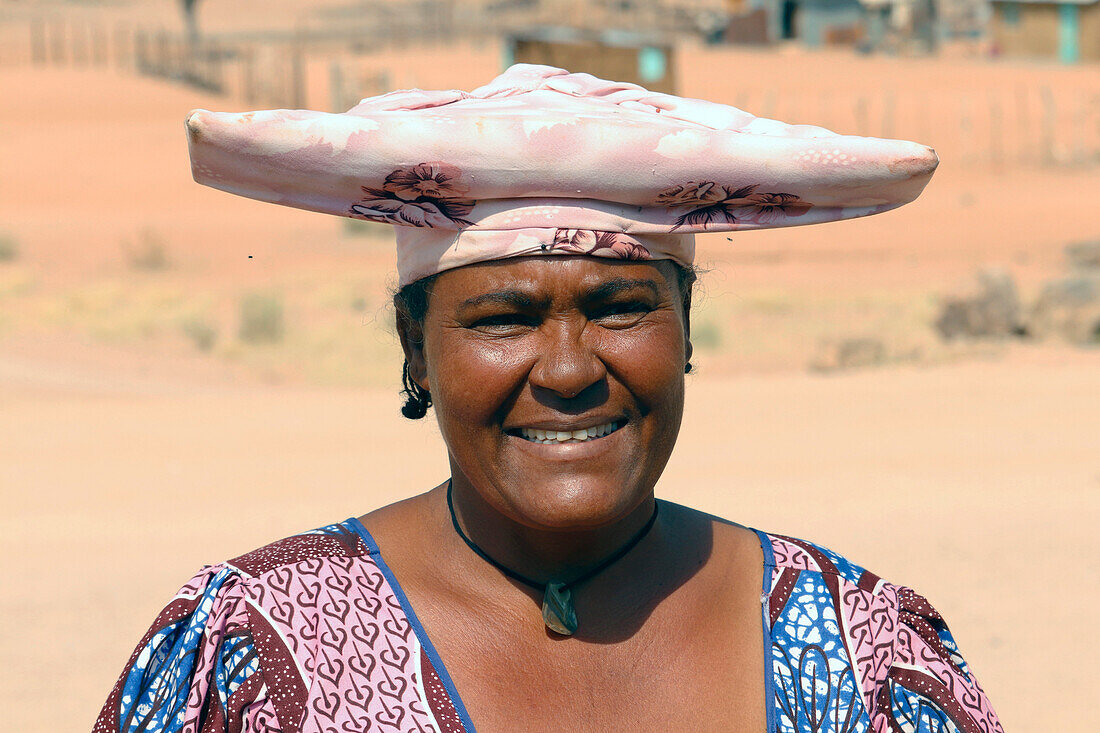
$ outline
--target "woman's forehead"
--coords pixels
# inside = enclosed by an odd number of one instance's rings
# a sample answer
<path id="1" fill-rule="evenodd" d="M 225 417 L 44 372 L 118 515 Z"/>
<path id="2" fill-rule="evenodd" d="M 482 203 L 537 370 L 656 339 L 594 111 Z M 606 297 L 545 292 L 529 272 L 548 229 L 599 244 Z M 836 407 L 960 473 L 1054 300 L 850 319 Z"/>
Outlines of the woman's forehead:
<path id="1" fill-rule="evenodd" d="M 569 255 L 565 256 L 539 256 L 515 258 L 473 264 L 441 273 L 432 288 L 433 298 L 438 297 L 463 301 L 484 294 L 504 290 L 551 296 L 579 295 L 607 289 L 607 284 L 630 284 L 664 293 L 674 286 L 675 271 L 671 260 L 626 261 L 594 257 Z"/>

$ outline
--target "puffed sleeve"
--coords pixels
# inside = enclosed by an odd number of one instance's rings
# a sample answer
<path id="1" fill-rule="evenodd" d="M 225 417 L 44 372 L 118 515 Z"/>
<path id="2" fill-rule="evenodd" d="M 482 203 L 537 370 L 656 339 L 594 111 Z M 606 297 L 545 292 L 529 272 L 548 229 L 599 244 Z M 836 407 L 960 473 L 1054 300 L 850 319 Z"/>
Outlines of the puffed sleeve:
<path id="1" fill-rule="evenodd" d="M 897 587 L 898 606 L 897 629 L 891 665 L 878 691 L 877 711 L 887 719 L 880 729 L 890 731 L 913 731 L 917 733 L 946 733 L 958 730 L 964 733 L 1004 733 L 1001 725 L 987 697 L 962 656 L 943 618 L 926 599 L 909 588 Z"/>
<path id="2" fill-rule="evenodd" d="M 261 696 L 265 688 L 262 671 L 248 625 L 244 581 L 236 569 L 223 565 L 205 567 L 166 605 L 137 646 L 98 716 L 92 733 L 177 732 L 203 733 L 247 731 L 267 719 L 268 724 L 278 726 L 273 709 Z"/>

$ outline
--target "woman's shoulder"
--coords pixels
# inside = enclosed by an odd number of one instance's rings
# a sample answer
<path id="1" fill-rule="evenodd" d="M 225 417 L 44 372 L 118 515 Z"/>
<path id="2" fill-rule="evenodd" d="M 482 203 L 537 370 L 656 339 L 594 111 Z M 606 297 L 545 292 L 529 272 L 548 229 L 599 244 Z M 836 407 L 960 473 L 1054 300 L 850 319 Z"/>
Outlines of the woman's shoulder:
<path id="1" fill-rule="evenodd" d="M 829 548 L 811 541 L 780 534 L 758 531 L 764 556 L 764 564 L 776 573 L 791 576 L 802 571 L 810 571 L 835 578 L 870 594 L 882 594 L 889 584 L 877 575 L 857 564 L 845 556 Z"/>
<path id="2" fill-rule="evenodd" d="M 830 687 L 838 694 L 847 686 L 860 690 L 859 700 L 871 718 L 886 716 L 900 724 L 920 725 L 926 719 L 930 730 L 942 729 L 931 725 L 951 722 L 963 730 L 1001 731 L 995 712 L 963 657 L 943 615 L 922 595 L 908 587 L 890 582 L 827 547 L 799 538 L 759 532 L 765 557 L 764 611 L 770 634 L 773 663 L 784 668 L 775 678 L 793 680 L 790 689 L 777 689 L 777 697 L 797 713 L 803 693 L 797 680 L 828 668 Z"/>
<path id="3" fill-rule="evenodd" d="M 310 676 L 299 660 L 310 633 L 315 639 L 320 616 L 347 614 L 352 586 L 363 608 L 407 626 L 374 558 L 378 549 L 354 519 L 289 536 L 216 565 L 205 566 L 186 583 L 164 607 L 138 643 L 96 721 L 95 733 L 133 729 L 144 724 L 150 731 L 181 722 L 207 721 L 215 729 L 239 723 L 246 710 L 254 722 L 296 720 L 302 713 Z"/>
<path id="4" fill-rule="evenodd" d="M 246 578 L 259 578 L 274 573 L 293 571 L 312 572 L 326 565 L 346 566 L 351 560 L 376 555 L 378 548 L 356 519 L 351 519 L 302 532 L 286 537 L 225 561 L 221 566 Z"/>

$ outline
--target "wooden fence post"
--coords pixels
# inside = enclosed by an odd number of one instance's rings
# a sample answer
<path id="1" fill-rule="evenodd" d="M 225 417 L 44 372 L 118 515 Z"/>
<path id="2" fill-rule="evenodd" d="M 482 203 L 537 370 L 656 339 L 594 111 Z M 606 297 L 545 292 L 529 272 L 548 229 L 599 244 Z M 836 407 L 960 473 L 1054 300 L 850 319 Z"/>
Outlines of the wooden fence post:
<path id="1" fill-rule="evenodd" d="M 1040 97 L 1043 105 L 1040 159 L 1044 165 L 1052 165 L 1055 161 L 1055 128 L 1057 113 L 1055 102 L 1052 91 L 1049 85 L 1043 85 L 1040 90 Z"/>
<path id="2" fill-rule="evenodd" d="M 150 55 L 149 40 L 146 32 L 142 29 L 136 29 L 133 36 L 134 46 L 134 70 L 139 74 L 149 74 L 151 63 Z"/>
<path id="3" fill-rule="evenodd" d="M 226 56 L 225 50 L 218 42 L 213 42 L 210 47 L 210 51 L 211 59 L 214 64 L 215 71 L 214 76 L 216 81 L 217 91 L 220 94 L 225 94 L 227 90 L 224 67 Z"/>
<path id="4" fill-rule="evenodd" d="M 73 66 L 88 66 L 90 61 L 89 54 L 87 31 L 88 27 L 85 21 L 78 22 L 74 20 L 69 23 L 69 36 L 71 47 L 71 54 Z"/>
<path id="5" fill-rule="evenodd" d="M 242 95 L 246 103 L 250 105 L 254 104 L 256 100 L 255 89 L 254 66 L 254 47 L 246 47 L 241 50 L 241 65 Z"/>
<path id="6" fill-rule="evenodd" d="M 870 133 L 869 126 L 868 101 L 862 94 L 857 98 L 855 110 L 855 118 L 856 129 L 855 134 L 867 137 Z"/>
<path id="7" fill-rule="evenodd" d="M 45 24 L 41 18 L 33 18 L 30 23 L 31 60 L 34 65 L 41 65 L 47 63 L 48 59 L 47 54 L 47 50 L 46 29 Z"/>
<path id="8" fill-rule="evenodd" d="M 882 133 L 882 137 L 889 139 L 895 137 L 896 98 L 893 90 L 887 89 L 884 96 L 883 114 Z"/>
<path id="9" fill-rule="evenodd" d="M 1003 133 L 1004 133 L 1003 115 L 1000 101 L 995 92 L 990 91 L 988 96 L 990 121 L 989 154 L 991 162 L 995 168 L 1000 169 L 1004 161 Z"/>
<path id="10" fill-rule="evenodd" d="M 126 28 L 121 22 L 115 24 L 111 36 L 110 44 L 113 49 L 113 61 L 116 69 L 121 70 L 129 68 L 133 61 L 132 53 L 127 52 L 132 50 L 132 45 L 126 42 Z"/>
<path id="11" fill-rule="evenodd" d="M 918 99 L 917 113 L 918 125 L 920 137 L 918 140 L 927 144 L 933 144 L 932 137 L 932 126 L 930 120 L 930 111 L 932 103 L 931 96 L 923 96 Z"/>
<path id="12" fill-rule="evenodd" d="M 58 18 L 52 18 L 49 25 L 50 34 L 50 59 L 53 66 L 62 66 L 66 65 L 67 60 L 65 52 L 65 32 L 64 21 Z"/>
<path id="13" fill-rule="evenodd" d="M 762 106 L 763 108 L 760 116 L 767 118 L 774 118 L 776 113 L 776 92 L 774 88 L 769 87 L 766 93 Z"/>
<path id="14" fill-rule="evenodd" d="M 154 76 L 166 76 L 168 60 L 168 44 L 166 35 L 164 31 L 160 30 L 155 35 L 152 43 L 153 49 L 151 56 L 151 64 Z"/>
<path id="15" fill-rule="evenodd" d="M 1019 140 L 1018 159 L 1020 164 L 1026 164 L 1029 160 L 1030 154 L 1028 148 L 1028 142 L 1031 138 L 1030 119 L 1028 112 L 1028 89 L 1024 84 L 1018 83 L 1015 88 L 1016 124 Z"/>
<path id="16" fill-rule="evenodd" d="M 1087 101 L 1083 96 L 1078 99 L 1078 108 L 1073 116 L 1072 149 L 1072 162 L 1077 165 L 1084 164 L 1087 160 L 1085 148 L 1085 133 L 1088 115 Z"/>
<path id="17" fill-rule="evenodd" d="M 302 109 L 306 107 L 306 75 L 303 45 L 300 38 L 295 38 L 291 59 L 291 83 L 290 106 L 294 109 Z"/>
<path id="18" fill-rule="evenodd" d="M 1093 124 L 1086 126 L 1086 130 L 1093 130 L 1091 146 L 1091 162 L 1094 164 L 1100 164 L 1100 94 L 1094 94 L 1090 99 L 1090 107 Z"/>
<path id="19" fill-rule="evenodd" d="M 102 24 L 97 21 L 92 27 L 91 34 L 92 56 L 93 64 L 98 67 L 103 67 L 107 65 L 107 34 Z"/>
<path id="20" fill-rule="evenodd" d="M 817 124 L 828 129 L 835 130 L 836 126 L 833 116 L 833 96 L 823 90 L 819 95 L 819 108 L 818 115 L 820 120 Z"/>
<path id="21" fill-rule="evenodd" d="M 968 93 L 964 92 L 961 96 L 959 101 L 960 107 L 959 122 L 960 140 L 960 157 L 963 162 L 972 163 L 975 157 L 975 153 L 973 141 L 973 124 L 971 114 L 970 98 Z"/>
<path id="22" fill-rule="evenodd" d="M 341 61 L 335 59 L 330 62 L 329 71 L 329 82 L 330 104 L 331 110 L 338 113 L 346 110 L 345 104 L 344 75 Z"/>

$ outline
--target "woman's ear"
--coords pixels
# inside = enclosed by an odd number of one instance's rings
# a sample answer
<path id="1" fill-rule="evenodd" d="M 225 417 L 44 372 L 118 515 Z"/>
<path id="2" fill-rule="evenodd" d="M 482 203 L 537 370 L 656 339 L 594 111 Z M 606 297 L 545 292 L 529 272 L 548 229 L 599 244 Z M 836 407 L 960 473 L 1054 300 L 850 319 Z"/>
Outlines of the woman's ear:
<path id="1" fill-rule="evenodd" d="M 400 303 L 395 302 L 396 312 L 396 326 L 401 346 L 407 363 L 410 378 L 424 390 L 430 392 L 424 353 L 424 346 L 423 329 L 420 323 L 411 318 Z"/>

